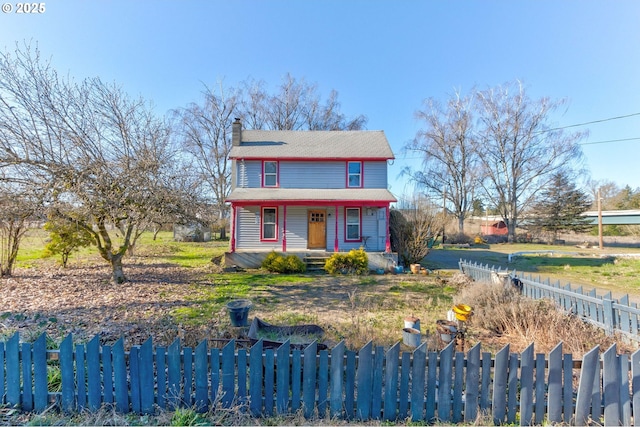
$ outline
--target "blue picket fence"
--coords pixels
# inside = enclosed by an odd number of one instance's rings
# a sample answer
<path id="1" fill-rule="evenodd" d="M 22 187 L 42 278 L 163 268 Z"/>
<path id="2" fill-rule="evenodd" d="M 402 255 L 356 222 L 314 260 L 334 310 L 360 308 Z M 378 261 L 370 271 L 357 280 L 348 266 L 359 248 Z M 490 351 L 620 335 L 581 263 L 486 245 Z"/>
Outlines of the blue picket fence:
<path id="1" fill-rule="evenodd" d="M 575 288 L 569 283 L 562 285 L 559 280 L 552 283 L 549 278 L 543 279 L 539 276 L 534 277 L 531 273 L 511 271 L 503 268 L 465 261 L 461 259 L 459 263 L 459 270 L 476 281 L 483 282 L 512 284 L 514 279 L 517 279 L 524 295 L 533 299 L 552 299 L 558 307 L 577 316 L 590 323 L 603 329 L 608 335 L 617 334 L 635 342 L 640 342 L 639 330 L 640 326 L 640 308 L 626 295 L 618 299 L 612 297 L 611 292 L 599 295 L 596 289 L 585 290 L 581 285 Z"/>
<path id="2" fill-rule="evenodd" d="M 58 350 L 47 350 L 45 334 L 32 343 L 21 342 L 16 334 L 0 346 L 0 396 L 4 405 L 40 412 L 55 404 L 63 411 L 96 410 L 107 403 L 122 413 L 154 413 L 155 409 L 194 408 L 203 412 L 217 406 L 234 407 L 258 417 L 302 412 L 305 417 L 324 416 L 357 420 L 410 420 L 416 422 L 473 423 L 481 416 L 488 417 L 496 424 L 587 423 L 591 420 L 608 425 L 631 425 L 638 417 L 635 411 L 640 409 L 640 353 L 618 356 L 614 345 L 600 357 L 597 346 L 580 360 L 573 360 L 572 354 L 563 354 L 561 343 L 547 355 L 534 353 L 533 344 L 520 354 L 510 352 L 508 345 L 493 356 L 476 345 L 466 353 L 455 352 L 454 342 L 439 352 L 428 350 L 425 342 L 413 351 L 402 351 L 399 343 L 387 349 L 369 343 L 358 351 L 348 350 L 343 342 L 328 350 L 319 350 L 315 342 L 303 350 L 292 349 L 287 342 L 277 349 L 263 348 L 261 340 L 248 349 L 237 348 L 232 340 L 222 348 L 209 348 L 204 341 L 194 348 L 182 347 L 177 339 L 168 347 L 153 347 L 151 337 L 144 344 L 125 351 L 122 339 L 111 345 L 101 345 L 97 336 L 87 343 L 73 343 L 71 335 L 65 339 Z M 47 372 L 58 368 L 61 375 L 60 391 L 50 391 Z M 580 376 L 576 387 L 573 379 L 577 372 Z"/>

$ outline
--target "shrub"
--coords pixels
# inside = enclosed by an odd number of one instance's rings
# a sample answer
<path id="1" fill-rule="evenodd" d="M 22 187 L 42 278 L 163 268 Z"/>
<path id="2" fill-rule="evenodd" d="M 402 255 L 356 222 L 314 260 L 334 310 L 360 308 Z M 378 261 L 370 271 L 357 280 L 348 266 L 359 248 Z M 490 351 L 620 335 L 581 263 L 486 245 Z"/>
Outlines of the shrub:
<path id="1" fill-rule="evenodd" d="M 295 255 L 284 256 L 273 251 L 262 261 L 261 267 L 270 272 L 279 273 L 304 273 L 306 270 L 306 266 L 300 258 Z"/>
<path id="2" fill-rule="evenodd" d="M 331 274 L 354 274 L 361 275 L 368 272 L 368 257 L 366 253 L 363 249 L 353 249 L 347 253 L 335 253 L 325 262 L 325 270 Z"/>
<path id="3" fill-rule="evenodd" d="M 474 239 L 468 235 L 464 233 L 458 233 L 453 235 L 447 236 L 447 243 L 456 244 L 464 244 L 469 243 L 469 244 L 474 242 Z"/>
<path id="4" fill-rule="evenodd" d="M 61 265 L 66 268 L 69 257 L 73 252 L 77 252 L 81 248 L 89 246 L 95 243 L 93 236 L 88 231 L 74 223 L 60 219 L 51 219 L 45 224 L 44 229 L 50 233 L 50 238 L 49 242 L 45 247 L 44 256 L 48 257 L 60 254 L 61 258 Z"/>

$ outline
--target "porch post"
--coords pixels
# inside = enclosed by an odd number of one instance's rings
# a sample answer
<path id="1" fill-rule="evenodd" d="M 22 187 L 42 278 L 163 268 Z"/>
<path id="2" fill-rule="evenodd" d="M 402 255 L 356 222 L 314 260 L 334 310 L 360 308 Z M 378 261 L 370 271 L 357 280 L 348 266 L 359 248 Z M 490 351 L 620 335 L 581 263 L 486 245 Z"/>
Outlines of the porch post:
<path id="1" fill-rule="evenodd" d="M 283 207 L 283 232 L 282 247 L 282 251 L 286 253 L 287 248 L 286 247 L 286 234 L 287 230 L 286 226 L 287 214 L 287 207 L 285 204 Z"/>
<path id="2" fill-rule="evenodd" d="M 339 251 L 339 247 L 338 228 L 338 207 L 336 204 L 335 209 L 335 231 L 334 248 L 334 252 L 338 252 Z"/>
<path id="3" fill-rule="evenodd" d="M 390 217 L 390 213 L 389 204 L 387 204 L 386 209 L 386 235 L 385 252 L 390 254 L 391 250 L 390 237 L 389 229 Z"/>
<path id="4" fill-rule="evenodd" d="M 235 252 L 236 241 L 235 237 L 236 233 L 236 226 L 237 208 L 236 206 L 232 204 L 231 211 L 232 218 L 231 219 L 231 228 L 230 232 L 231 236 L 230 245 L 230 250 L 232 253 Z"/>

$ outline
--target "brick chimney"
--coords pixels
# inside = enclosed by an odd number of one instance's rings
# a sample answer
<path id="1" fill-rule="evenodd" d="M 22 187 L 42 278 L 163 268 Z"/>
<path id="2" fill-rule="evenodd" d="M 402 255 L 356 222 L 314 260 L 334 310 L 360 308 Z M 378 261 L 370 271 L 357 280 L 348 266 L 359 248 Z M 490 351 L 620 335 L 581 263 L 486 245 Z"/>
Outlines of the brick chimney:
<path id="1" fill-rule="evenodd" d="M 234 146 L 238 146 L 241 144 L 242 124 L 240 118 L 235 118 L 234 122 L 232 124 L 232 145 Z"/>

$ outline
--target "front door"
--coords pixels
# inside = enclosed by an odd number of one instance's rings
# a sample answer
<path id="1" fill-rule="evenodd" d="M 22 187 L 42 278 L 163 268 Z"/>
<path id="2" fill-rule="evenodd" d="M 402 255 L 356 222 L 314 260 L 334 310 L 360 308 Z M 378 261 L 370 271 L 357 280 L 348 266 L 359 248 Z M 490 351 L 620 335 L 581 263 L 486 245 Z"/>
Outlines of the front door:
<path id="1" fill-rule="evenodd" d="M 308 249 L 326 249 L 326 210 L 310 210 L 308 213 Z"/>

